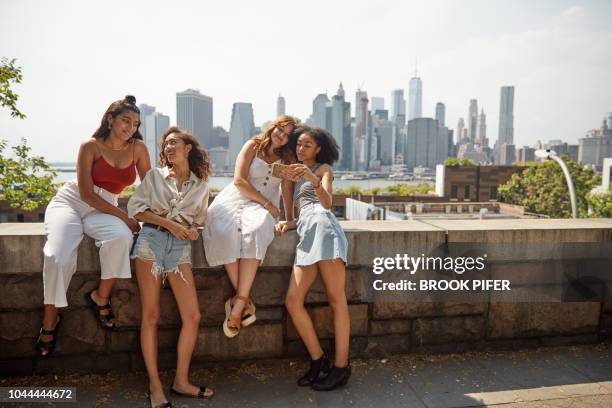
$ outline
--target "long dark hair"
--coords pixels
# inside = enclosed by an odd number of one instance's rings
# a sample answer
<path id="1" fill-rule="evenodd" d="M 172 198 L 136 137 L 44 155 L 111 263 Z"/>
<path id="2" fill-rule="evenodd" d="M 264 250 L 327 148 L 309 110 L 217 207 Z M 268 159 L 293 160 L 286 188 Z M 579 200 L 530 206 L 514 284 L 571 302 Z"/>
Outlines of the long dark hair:
<path id="1" fill-rule="evenodd" d="M 299 119 L 288 115 L 283 115 L 268 124 L 268 125 L 262 133 L 253 137 L 255 144 L 255 148 L 260 156 L 266 156 L 267 149 L 271 143 L 271 135 L 275 128 L 290 125 L 295 129 L 299 125 L 300 121 Z M 275 154 L 279 156 L 285 162 L 290 162 L 294 161 L 295 149 L 291 149 L 295 142 L 295 137 L 292 131 L 286 144 L 274 150 Z"/>
<path id="2" fill-rule="evenodd" d="M 102 118 L 100 126 L 95 132 L 92 137 L 104 140 L 110 135 L 110 128 L 108 122 L 108 117 L 109 115 L 114 118 L 127 111 L 131 111 L 140 115 L 140 111 L 136 104 L 136 99 L 133 95 L 128 95 L 122 100 L 118 100 L 112 103 L 105 112 Z M 133 135 L 129 142 L 131 143 L 134 139 L 143 140 L 143 138 L 139 131 L 140 124 L 139 122 L 139 127 Z"/>
<path id="3" fill-rule="evenodd" d="M 188 155 L 189 168 L 198 178 L 206 180 L 211 173 L 211 163 L 207 151 L 202 147 L 193 134 L 185 130 L 175 126 L 172 126 L 166 130 L 161 137 L 160 144 L 159 165 L 163 167 L 165 166 L 172 168 L 172 163 L 168 161 L 164 151 L 166 143 L 165 142 L 167 137 L 172 134 L 181 139 L 184 143 L 192 146 L 192 147 Z"/>
<path id="4" fill-rule="evenodd" d="M 315 161 L 318 163 L 324 163 L 330 165 L 339 160 L 339 148 L 334 138 L 327 130 L 319 128 L 310 127 L 305 125 L 300 125 L 294 132 L 296 135 L 296 143 L 300 136 L 304 134 L 309 134 L 320 148 L 320 152 L 316 154 Z"/>

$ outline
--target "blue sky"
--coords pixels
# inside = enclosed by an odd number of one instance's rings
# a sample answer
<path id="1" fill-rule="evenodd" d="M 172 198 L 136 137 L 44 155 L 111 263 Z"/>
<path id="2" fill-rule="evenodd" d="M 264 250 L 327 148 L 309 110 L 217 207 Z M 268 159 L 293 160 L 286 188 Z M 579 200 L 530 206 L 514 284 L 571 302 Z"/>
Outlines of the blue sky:
<path id="1" fill-rule="evenodd" d="M 307 119 L 316 93 L 327 91 L 331 97 L 341 80 L 352 104 L 357 86 L 362 85 L 370 96 L 383 96 L 388 109 L 392 89 L 407 88 L 418 57 L 419 75 L 423 81 L 423 115 L 433 117 L 436 101 L 446 103 L 447 124 L 454 129 L 459 117 L 466 117 L 470 99 L 476 98 L 486 114 L 490 143 L 496 141 L 500 86 L 515 85 L 515 143 L 529 146 L 537 140 L 561 139 L 574 143 L 590 129 L 599 126 L 606 112 L 612 111 L 611 77 L 612 67 L 612 1 L 380 1 L 297 1 L 219 2 L 177 1 L 173 2 L 109 1 L 102 3 L 71 1 L 20 1 L 0 0 L 0 55 L 16 59 L 23 68 L 24 82 L 15 89 L 21 97 L 18 105 L 29 117 L 24 121 L 10 118 L 6 109 L 0 110 L 0 137 L 14 142 L 26 136 L 36 152 L 53 161 L 75 161 L 79 143 L 92 134 L 108 104 L 128 93 L 136 95 L 138 102 L 152 105 L 175 121 L 175 92 L 193 87 L 214 98 L 214 124 L 228 128 L 233 101 L 252 102 L 257 126 L 274 117 L 277 94 L 285 95 L 288 113 Z"/>

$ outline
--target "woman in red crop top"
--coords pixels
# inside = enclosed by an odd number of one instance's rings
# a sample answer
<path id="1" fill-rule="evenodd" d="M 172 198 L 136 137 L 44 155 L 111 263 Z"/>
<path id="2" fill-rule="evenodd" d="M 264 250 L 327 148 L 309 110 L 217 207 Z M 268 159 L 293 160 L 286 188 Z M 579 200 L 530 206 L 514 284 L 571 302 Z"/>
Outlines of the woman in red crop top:
<path id="1" fill-rule="evenodd" d="M 114 318 L 110 305 L 110 296 L 116 278 L 131 278 L 129 254 L 133 240 L 133 233 L 139 230 L 139 223 L 117 207 L 118 195 L 124 188 L 133 184 L 137 173 L 142 180 L 151 166 L 147 149 L 138 130 L 140 123 L 140 112 L 133 96 L 127 96 L 122 100 L 114 101 L 105 112 L 100 126 L 89 140 L 85 141 L 80 147 L 77 160 L 77 179 L 64 184 L 49 204 L 45 213 L 45 225 L 47 240 L 44 249 L 43 281 L 44 285 L 44 317 L 36 347 L 40 356 L 48 356 L 55 348 L 58 325 L 62 320 L 57 308 L 67 306 L 66 292 L 72 277 L 76 271 L 78 248 L 84 233 L 94 239 L 99 251 L 101 271 L 101 279 L 96 288 L 88 284 L 91 290 L 84 295 L 86 304 L 92 308 L 101 327 L 108 329 L 114 328 Z"/>

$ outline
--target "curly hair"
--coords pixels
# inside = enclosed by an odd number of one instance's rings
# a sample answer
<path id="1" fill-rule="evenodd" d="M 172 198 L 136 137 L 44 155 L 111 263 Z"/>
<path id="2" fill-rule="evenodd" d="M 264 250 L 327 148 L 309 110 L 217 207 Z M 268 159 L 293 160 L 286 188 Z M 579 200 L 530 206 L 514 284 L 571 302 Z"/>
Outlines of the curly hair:
<path id="1" fill-rule="evenodd" d="M 124 97 L 124 99 L 115 101 L 108 107 L 103 116 L 99 127 L 92 136 L 93 138 L 105 140 L 110 134 L 110 129 L 108 121 L 108 117 L 109 115 L 114 118 L 127 111 L 131 111 L 140 115 L 140 111 L 136 104 L 136 99 L 133 95 L 128 95 Z M 143 138 L 139 131 L 140 122 L 138 128 L 130 140 L 130 144 L 134 139 L 143 140 Z"/>
<path id="2" fill-rule="evenodd" d="M 276 127 L 290 125 L 295 129 L 300 124 L 300 120 L 295 117 L 287 115 L 283 115 L 269 123 L 265 129 L 261 134 L 255 136 L 251 139 L 255 141 L 255 149 L 260 156 L 266 156 L 266 151 L 272 142 L 271 139 L 271 135 Z M 295 151 L 292 147 L 295 137 L 292 131 L 287 143 L 273 151 L 285 162 L 290 162 L 294 160 Z"/>
<path id="3" fill-rule="evenodd" d="M 301 125 L 294 132 L 296 136 L 296 142 L 302 134 L 307 134 L 313 138 L 318 146 L 321 148 L 315 158 L 316 162 L 331 165 L 339 160 L 339 148 L 332 134 L 325 129 L 310 127 L 306 125 Z"/>
<path id="4" fill-rule="evenodd" d="M 211 173 L 211 162 L 207 152 L 200 144 L 193 134 L 185 130 L 175 126 L 174 126 L 167 129 L 162 135 L 160 141 L 159 165 L 163 167 L 165 166 L 172 168 L 172 164 L 167 158 L 164 152 L 166 138 L 172 134 L 181 139 L 184 143 L 193 146 L 189 152 L 188 157 L 189 168 L 198 178 L 207 180 Z"/>

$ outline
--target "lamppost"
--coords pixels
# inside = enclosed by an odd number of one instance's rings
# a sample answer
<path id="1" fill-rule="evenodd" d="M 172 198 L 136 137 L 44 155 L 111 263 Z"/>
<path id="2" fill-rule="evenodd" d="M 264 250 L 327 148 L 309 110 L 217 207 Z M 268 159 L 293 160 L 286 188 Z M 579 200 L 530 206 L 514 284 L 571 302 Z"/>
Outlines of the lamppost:
<path id="1" fill-rule="evenodd" d="M 565 162 L 560 158 L 556 154 L 556 152 L 549 149 L 540 149 L 535 151 L 535 156 L 539 158 L 544 160 L 551 159 L 557 162 L 561 167 L 565 176 L 569 191 L 573 218 L 578 218 L 577 212 L 576 195 L 575 191 L 574 184 L 570 175 L 569 170 Z"/>

